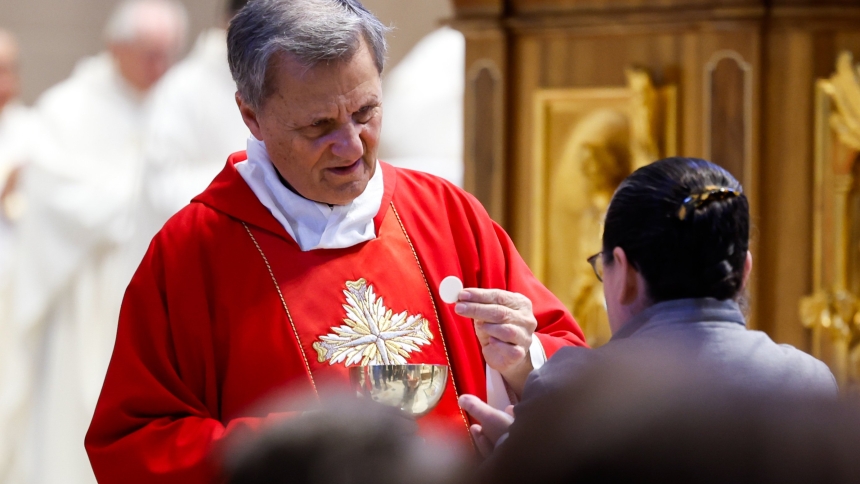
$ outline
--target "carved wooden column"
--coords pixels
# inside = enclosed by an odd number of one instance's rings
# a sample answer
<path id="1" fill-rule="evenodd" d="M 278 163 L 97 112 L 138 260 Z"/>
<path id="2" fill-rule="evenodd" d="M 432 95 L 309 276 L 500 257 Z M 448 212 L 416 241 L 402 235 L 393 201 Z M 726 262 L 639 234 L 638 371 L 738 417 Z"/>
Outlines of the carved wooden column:
<path id="1" fill-rule="evenodd" d="M 505 226 L 506 221 L 506 152 L 507 89 L 508 83 L 508 36 L 503 25 L 504 11 L 503 0 L 455 0 L 457 16 L 453 26 L 464 34 L 466 41 L 466 51 L 464 113 L 465 144 L 464 149 L 464 188 L 478 198 L 494 220 Z"/>

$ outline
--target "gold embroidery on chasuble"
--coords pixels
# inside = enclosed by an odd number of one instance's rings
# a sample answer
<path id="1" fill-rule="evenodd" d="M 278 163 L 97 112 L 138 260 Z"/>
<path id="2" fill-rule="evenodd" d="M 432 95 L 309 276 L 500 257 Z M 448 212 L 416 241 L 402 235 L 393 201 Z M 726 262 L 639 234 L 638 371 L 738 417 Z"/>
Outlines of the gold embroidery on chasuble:
<path id="1" fill-rule="evenodd" d="M 447 427 L 465 437 L 464 443 L 469 444 L 469 423 L 458 404 L 458 378 L 471 378 L 469 373 L 460 376 L 449 355 L 443 326 L 422 263 L 393 203 L 388 202 L 388 215 L 382 219 L 375 239 L 345 250 L 322 250 L 303 252 L 294 244 L 283 244 L 282 238 L 262 230 L 259 234 L 247 230 L 264 262 L 289 325 L 282 337 L 294 339 L 309 378 L 314 385 L 315 375 L 328 381 L 348 382 L 348 368 L 361 364 L 410 363 L 446 364 L 450 374 L 442 398 L 434 411 L 418 420 L 420 425 Z"/>
<path id="2" fill-rule="evenodd" d="M 320 364 L 328 361 L 330 365 L 342 363 L 347 367 L 355 365 L 406 364 L 412 352 L 421 352 L 420 346 L 429 345 L 433 338 L 428 320 L 420 314 L 410 316 L 406 310 L 396 314 L 385 306 L 382 296 L 377 296 L 372 285 L 368 285 L 366 279 L 362 278 L 356 281 L 347 281 L 343 293 L 346 297 L 344 325 L 331 328 L 333 332 L 322 336 L 312 346 L 316 350 Z"/>

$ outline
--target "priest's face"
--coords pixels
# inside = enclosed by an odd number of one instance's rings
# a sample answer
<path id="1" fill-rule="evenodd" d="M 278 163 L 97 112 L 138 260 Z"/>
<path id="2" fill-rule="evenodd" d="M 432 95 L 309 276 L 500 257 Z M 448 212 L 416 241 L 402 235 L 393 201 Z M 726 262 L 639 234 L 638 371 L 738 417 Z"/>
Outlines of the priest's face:
<path id="1" fill-rule="evenodd" d="M 362 38 L 360 49 L 347 61 L 323 62 L 309 69 L 287 54 L 279 54 L 273 60 L 268 71 L 269 93 L 260 110 L 254 111 L 237 96 L 237 100 L 246 123 L 254 136 L 264 142 L 274 165 L 286 181 L 301 195 L 313 201 L 335 205 L 348 204 L 364 191 L 376 168 L 376 160 L 382 116 L 382 96 L 381 81 L 372 55 Z"/>
<path id="2" fill-rule="evenodd" d="M 185 40 L 185 27 L 181 16 L 170 6 L 156 3 L 152 4 L 141 4 L 134 17 L 134 35 L 126 40 L 114 40 L 109 43 L 109 48 L 120 74 L 130 86 L 142 93 L 149 91 L 168 70 L 178 58 Z"/>

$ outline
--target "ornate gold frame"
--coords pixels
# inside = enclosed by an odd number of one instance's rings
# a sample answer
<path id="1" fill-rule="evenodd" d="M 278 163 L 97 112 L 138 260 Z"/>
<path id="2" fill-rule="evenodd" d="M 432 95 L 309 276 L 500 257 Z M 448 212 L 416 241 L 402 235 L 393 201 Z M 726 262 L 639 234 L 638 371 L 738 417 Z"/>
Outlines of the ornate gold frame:
<path id="1" fill-rule="evenodd" d="M 850 53 L 844 52 L 839 59 L 836 72 L 831 78 L 817 80 L 815 88 L 815 110 L 814 185 L 812 287 L 813 293 L 800 301 L 800 313 L 803 324 L 812 331 L 812 354 L 829 365 L 843 390 L 850 390 L 860 384 L 860 300 L 851 287 L 850 261 L 853 248 L 851 231 L 849 202 L 855 183 L 853 172 L 860 147 L 857 138 L 860 134 L 860 120 L 852 118 L 860 114 L 855 108 L 860 106 L 860 77 L 854 67 Z"/>
<path id="2" fill-rule="evenodd" d="M 677 90 L 675 86 L 656 88 L 644 70 L 630 69 L 626 71 L 627 87 L 611 87 L 537 90 L 534 95 L 532 162 L 530 167 L 531 193 L 530 245 L 527 260 L 536 275 L 576 316 L 589 344 L 596 347 L 606 342 L 610 336 L 602 290 L 585 259 L 599 249 L 604 214 L 617 184 L 633 170 L 677 151 Z"/>
<path id="3" fill-rule="evenodd" d="M 539 279 L 544 280 L 546 264 L 550 262 L 546 258 L 546 244 L 547 206 L 549 169 L 553 165 L 548 158 L 551 152 L 553 122 L 559 117 L 576 117 L 574 113 L 581 112 L 583 116 L 595 110 L 603 108 L 614 108 L 623 110 L 630 114 L 637 108 L 633 106 L 637 99 L 633 86 L 611 87 L 537 90 L 534 95 L 533 114 L 534 123 L 531 173 L 532 187 L 531 192 L 530 249 L 527 260 L 531 269 Z M 676 155 L 678 139 L 677 120 L 677 106 L 678 90 L 675 84 L 655 89 L 657 96 L 657 112 L 650 113 L 655 116 L 657 141 L 659 146 L 659 157 Z M 636 74 L 642 72 L 630 70 L 627 75 Z"/>

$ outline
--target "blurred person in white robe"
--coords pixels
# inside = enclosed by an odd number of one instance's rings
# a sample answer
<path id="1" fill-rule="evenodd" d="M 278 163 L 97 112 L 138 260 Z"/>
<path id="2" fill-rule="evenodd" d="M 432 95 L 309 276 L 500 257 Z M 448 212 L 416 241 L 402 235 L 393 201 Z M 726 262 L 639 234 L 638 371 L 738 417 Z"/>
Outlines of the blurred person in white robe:
<path id="1" fill-rule="evenodd" d="M 21 207 L 17 193 L 17 182 L 20 169 L 28 161 L 30 146 L 35 140 L 35 125 L 31 111 L 20 103 L 19 50 L 17 40 L 10 32 L 0 29 L 0 286 L 5 277 L 11 258 L 11 240 L 13 223 L 20 215 Z"/>
<path id="2" fill-rule="evenodd" d="M 16 409 L 13 403 L 19 400 L 24 382 L 16 371 L 23 357 L 20 346 L 16 344 L 16 332 L 8 317 L 9 271 L 13 256 L 13 238 L 16 221 L 21 213 L 20 198 L 17 189 L 18 174 L 29 158 L 30 148 L 37 139 L 32 112 L 20 103 L 19 49 L 16 38 L 9 32 L 0 29 L 0 396 L 0 451 L 0 482 L 5 482 L 3 477 L 14 442 L 9 437 L 10 429 L 3 423 L 12 420 Z"/>
<path id="3" fill-rule="evenodd" d="M 449 27 L 441 27 L 423 38 L 383 79 L 385 123 L 379 149 L 379 158 L 399 167 L 423 171 L 442 177 L 461 187 L 463 183 L 463 106 L 465 67 L 465 39 L 461 33 Z"/>
<path id="4" fill-rule="evenodd" d="M 43 136 L 32 161 L 21 174 L 20 189 L 27 210 L 15 230 L 18 246 L 13 269 L 11 320 L 19 332 L 19 341 L 28 355 L 28 365 L 20 371 L 29 377 L 28 391 L 20 406 L 28 412 L 26 429 L 12 459 L 9 482 L 75 484 L 95 481 L 83 444 L 111 354 L 122 296 L 134 270 L 123 254 L 132 234 L 132 213 L 140 182 L 143 125 L 149 91 L 180 56 L 188 23 L 184 7 L 174 0 L 129 0 L 118 4 L 105 30 L 107 51 L 79 62 L 69 78 L 42 94 L 35 107 Z"/>
<path id="5" fill-rule="evenodd" d="M 246 4 L 248 0 L 227 0 L 223 27 L 202 31 L 190 55 L 169 71 L 153 92 L 145 129 L 144 144 L 144 167 L 139 211 L 137 217 L 136 246 L 131 256 L 135 265 L 139 263 L 151 239 L 169 217 L 188 204 L 193 197 L 203 191 L 224 166 L 224 160 L 231 154 L 245 149 L 250 134 L 242 119 L 235 100 L 236 85 L 232 77 L 227 60 L 226 23 Z"/>

